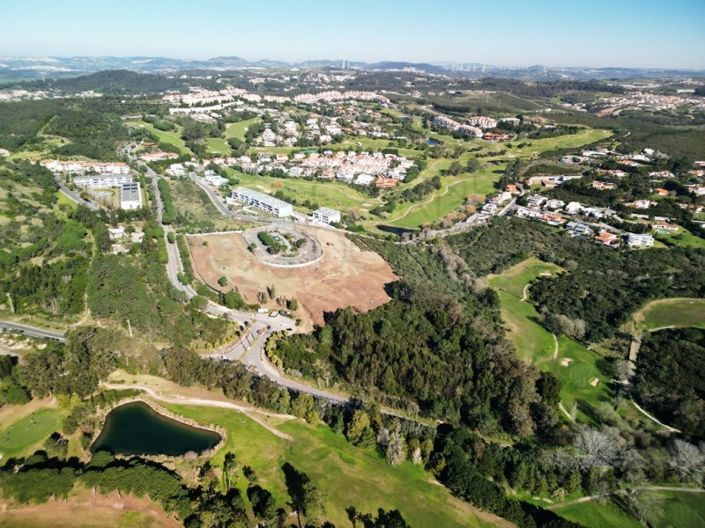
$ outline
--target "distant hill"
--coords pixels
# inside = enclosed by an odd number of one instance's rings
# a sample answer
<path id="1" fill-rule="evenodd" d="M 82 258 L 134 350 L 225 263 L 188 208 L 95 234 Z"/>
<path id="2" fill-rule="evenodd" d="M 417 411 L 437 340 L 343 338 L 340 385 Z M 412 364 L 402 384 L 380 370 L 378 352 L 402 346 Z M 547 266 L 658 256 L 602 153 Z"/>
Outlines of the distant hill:
<path id="1" fill-rule="evenodd" d="M 253 61 L 237 56 L 223 56 L 202 60 L 195 60 L 161 57 L 44 57 L 36 58 L 10 57 L 0 58 L 0 84 L 30 80 L 60 79 L 80 76 L 106 70 L 125 70 L 142 73 L 172 73 L 190 71 L 222 71 L 244 69 L 282 69 L 287 68 L 310 69 L 333 69 L 345 66 L 349 68 L 382 71 L 414 70 L 437 74 L 445 74 L 468 78 L 499 77 L 527 80 L 580 80 L 622 78 L 646 78 L 669 77 L 676 78 L 705 77 L 705 71 L 701 70 L 624 68 L 550 67 L 539 65 L 524 67 L 508 67 L 475 63 L 457 63 L 447 62 L 431 64 L 402 61 L 382 61 L 373 63 L 325 59 L 289 63 L 275 60 L 263 60 Z"/>
<path id="2" fill-rule="evenodd" d="M 94 90 L 105 94 L 122 95 L 161 92 L 181 88 L 181 81 L 163 75 L 139 73 L 127 70 L 107 70 L 73 78 L 43 81 L 39 83 L 47 87 L 67 91 L 78 92 Z"/>

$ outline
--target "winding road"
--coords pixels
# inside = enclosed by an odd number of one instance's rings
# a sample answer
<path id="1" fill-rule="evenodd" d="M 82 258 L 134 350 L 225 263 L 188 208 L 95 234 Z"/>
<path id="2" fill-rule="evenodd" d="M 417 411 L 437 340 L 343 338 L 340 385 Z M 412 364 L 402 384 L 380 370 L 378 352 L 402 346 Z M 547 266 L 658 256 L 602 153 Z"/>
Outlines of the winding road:
<path id="1" fill-rule="evenodd" d="M 289 332 L 294 330 L 295 322 L 290 318 L 279 315 L 275 317 L 265 314 L 231 309 L 210 300 L 204 311 L 211 315 L 225 318 L 229 320 L 239 322 L 245 330 L 244 335 L 235 343 L 210 356 L 214 358 L 239 361 L 257 374 L 268 378 L 281 386 L 336 403 L 344 403 L 350 400 L 349 396 L 334 393 L 284 376 L 266 357 L 265 346 L 268 339 L 275 332 Z M 168 234 L 173 231 L 173 227 L 163 223 L 163 204 L 157 183 L 160 177 L 147 165 L 141 164 L 151 179 L 158 220 L 163 227 L 168 259 L 166 266 L 169 282 L 189 300 L 198 294 L 191 286 L 182 284 L 178 279 L 178 274 L 183 271 L 183 265 L 177 245 L 168 242 Z M 233 218 L 241 217 L 228 210 L 212 189 L 206 185 L 196 182 L 207 194 L 220 213 Z M 390 409 L 388 414 L 398 414 Z M 283 223 L 280 219 L 273 223 Z"/>

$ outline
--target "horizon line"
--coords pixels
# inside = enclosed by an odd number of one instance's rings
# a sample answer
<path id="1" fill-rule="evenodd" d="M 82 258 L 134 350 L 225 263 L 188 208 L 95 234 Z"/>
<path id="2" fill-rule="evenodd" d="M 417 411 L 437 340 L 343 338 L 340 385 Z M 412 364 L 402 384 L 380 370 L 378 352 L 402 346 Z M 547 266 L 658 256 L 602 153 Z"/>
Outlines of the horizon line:
<path id="1" fill-rule="evenodd" d="M 289 60 L 268 58 L 254 59 L 245 58 L 239 55 L 217 55 L 204 58 L 192 58 L 164 55 L 131 55 L 110 54 L 92 55 L 70 54 L 42 54 L 30 55 L 0 55 L 0 60 L 15 60 L 30 59 L 34 60 L 47 59 L 78 59 L 82 58 L 95 59 L 113 58 L 126 59 L 163 59 L 193 62 L 207 62 L 215 59 L 236 58 L 250 63 L 265 62 L 279 62 L 290 66 L 308 62 L 336 62 L 336 61 L 369 65 L 387 62 L 398 62 L 411 64 L 421 64 L 447 68 L 457 65 L 476 65 L 480 66 L 513 69 L 526 69 L 538 67 L 557 69 L 618 69 L 680 71 L 705 72 L 705 65 L 701 67 L 655 66 L 635 66 L 575 65 L 564 64 L 556 65 L 533 63 L 527 65 L 507 64 L 473 61 L 456 61 L 445 59 L 426 61 L 403 59 L 389 59 L 363 60 L 343 58 L 326 58 Z"/>

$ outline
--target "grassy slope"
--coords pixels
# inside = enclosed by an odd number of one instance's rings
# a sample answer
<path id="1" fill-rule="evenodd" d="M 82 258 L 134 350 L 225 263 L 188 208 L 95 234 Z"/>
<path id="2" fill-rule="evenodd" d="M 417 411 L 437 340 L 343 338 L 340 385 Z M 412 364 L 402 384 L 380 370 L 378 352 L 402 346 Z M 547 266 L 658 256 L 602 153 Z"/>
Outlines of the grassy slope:
<path id="1" fill-rule="evenodd" d="M 443 526 L 484 526 L 488 525 L 476 516 L 477 512 L 468 504 L 453 498 L 445 488 L 431 482 L 431 476 L 420 467 L 407 462 L 397 467 L 392 467 L 374 451 L 358 449 L 349 444 L 344 437 L 323 426 L 314 427 L 295 420 L 276 423 L 277 428 L 293 437 L 292 442 L 278 438 L 242 414 L 210 408 L 168 405 L 171 410 L 206 424 L 218 424 L 228 430 L 226 445 L 214 457 L 213 464 L 221 465 L 226 451 L 235 451 L 239 465 L 250 465 L 255 471 L 261 484 L 272 492 L 278 504 L 282 505 L 289 500 L 286 490 L 282 465 L 286 462 L 309 475 L 313 482 L 328 493 L 326 517 L 339 526 L 348 526 L 345 508 L 351 505 L 362 511 L 372 512 L 380 508 L 398 508 L 407 520 L 417 528 Z M 240 477 L 238 484 L 244 488 L 244 479 Z"/>
<path id="2" fill-rule="evenodd" d="M 286 178 L 273 178 L 242 173 L 234 170 L 228 172 L 240 181 L 240 185 L 266 192 L 274 192 L 281 190 L 288 196 L 292 197 L 299 201 L 309 200 L 322 206 L 327 206 L 346 211 L 351 209 L 368 210 L 381 202 L 377 199 L 370 197 L 349 185 L 334 181 L 326 182 L 319 182 L 302 179 Z"/>
<path id="3" fill-rule="evenodd" d="M 168 143 L 176 147 L 183 154 L 192 155 L 191 151 L 186 147 L 185 143 L 181 137 L 181 128 L 177 125 L 176 130 L 167 131 L 163 131 L 156 128 L 150 123 L 147 123 L 143 121 L 127 121 L 125 124 L 129 127 L 137 128 L 139 127 L 147 129 L 148 131 L 156 136 L 160 142 Z"/>
<path id="4" fill-rule="evenodd" d="M 634 314 L 634 319 L 638 325 L 648 330 L 652 330 L 665 327 L 692 327 L 705 328 L 705 299 L 695 298 L 673 298 L 671 299 L 662 299 L 650 302 Z"/>
<path id="5" fill-rule="evenodd" d="M 656 507 L 648 519 L 651 526 L 675 528 L 692 528 L 705 526 L 705 494 L 688 492 L 663 491 L 655 492 L 641 492 L 640 497 L 653 501 Z M 564 507 L 555 511 L 565 518 L 579 523 L 588 528 L 636 528 L 643 526 L 613 501 L 602 503 L 592 501 Z"/>
<path id="6" fill-rule="evenodd" d="M 46 408 L 40 409 L 4 428 L 4 424 L 0 424 L 3 428 L 0 432 L 0 453 L 4 459 L 11 457 L 29 454 L 41 445 L 51 434 L 59 429 L 62 419 L 60 412 L 55 409 Z"/>
<path id="7" fill-rule="evenodd" d="M 655 233 L 655 236 L 658 240 L 670 245 L 688 248 L 696 248 L 701 249 L 705 248 L 705 239 L 699 237 L 693 234 L 684 228 L 679 227 L 677 232 L 673 233 Z"/>
<path id="8" fill-rule="evenodd" d="M 208 152 L 221 156 L 229 156 L 232 152 L 230 147 L 224 139 L 220 138 L 206 138 L 206 144 Z"/>
<path id="9" fill-rule="evenodd" d="M 593 406 L 607 396 L 606 379 L 596 366 L 600 356 L 589 350 L 577 341 L 565 336 L 558 336 L 558 354 L 554 360 L 554 342 L 552 334 L 538 323 L 539 315 L 533 306 L 529 302 L 521 300 L 526 285 L 543 273 L 556 273 L 561 269 L 556 266 L 532 258 L 524 261 L 498 275 L 489 277 L 489 282 L 499 293 L 502 315 L 509 331 L 509 336 L 516 348 L 519 356 L 535 365 L 542 370 L 551 372 L 562 382 L 561 401 L 566 409 L 570 410 L 577 402 L 579 411 L 576 416 L 586 421 L 590 418 L 580 410 L 580 400 Z M 569 366 L 562 366 L 561 361 L 567 358 L 572 360 Z M 596 388 L 590 384 L 595 378 L 600 379 Z"/>
<path id="10" fill-rule="evenodd" d="M 246 132 L 249 126 L 259 121 L 261 119 L 258 117 L 253 118 L 233 123 L 228 123 L 226 126 L 225 135 L 226 139 L 232 138 L 236 138 L 244 142 Z"/>

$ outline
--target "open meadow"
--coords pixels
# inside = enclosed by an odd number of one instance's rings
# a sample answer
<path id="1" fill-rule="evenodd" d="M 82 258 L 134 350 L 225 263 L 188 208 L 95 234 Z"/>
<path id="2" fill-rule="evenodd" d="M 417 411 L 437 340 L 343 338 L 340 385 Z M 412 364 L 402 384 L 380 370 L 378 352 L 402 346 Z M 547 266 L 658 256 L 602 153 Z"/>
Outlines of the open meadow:
<path id="1" fill-rule="evenodd" d="M 179 405 L 166 405 L 170 410 L 205 424 L 216 424 L 226 429 L 227 437 L 224 447 L 216 453 L 212 461 L 214 465 L 221 466 L 226 452 L 233 451 L 239 464 L 250 466 L 257 476 L 258 483 L 270 491 L 279 505 L 289 501 L 283 468 L 285 462 L 308 475 L 317 486 L 326 490 L 326 517 L 338 526 L 347 526 L 349 522 L 345 509 L 353 505 L 358 511 L 375 512 L 377 508 L 398 509 L 416 528 L 502 526 L 508 524 L 453 497 L 447 489 L 433 481 L 433 477 L 420 466 L 407 462 L 395 467 L 391 465 L 373 449 L 362 449 L 352 446 L 343 436 L 324 425 L 314 426 L 295 420 L 267 419 L 269 423 L 280 431 L 290 436 L 291 440 L 279 438 L 243 414 L 208 408 Z M 236 483 L 245 492 L 246 480 L 239 476 Z"/>
<path id="2" fill-rule="evenodd" d="M 659 526 L 673 528 L 692 528 L 705 526 L 705 493 L 694 491 L 666 491 L 657 490 L 638 492 L 638 498 L 651 506 L 646 511 L 645 526 Z M 600 501 L 591 501 L 574 504 L 554 509 L 556 513 L 567 519 L 578 523 L 588 528 L 637 528 L 643 526 L 627 509 L 623 498 L 617 496 Z"/>
<path id="3" fill-rule="evenodd" d="M 697 298 L 671 298 L 652 301 L 635 313 L 633 317 L 638 326 L 650 331 L 666 328 L 684 328 L 688 327 L 705 328 L 705 299 Z"/>
<path id="4" fill-rule="evenodd" d="M 56 408 L 56 402 L 52 400 L 34 400 L 22 406 L 13 405 L 5 406 L 0 412 L 0 456 L 4 459 L 30 454 L 36 449 L 40 448 L 43 443 L 49 436 L 60 428 L 62 421 L 62 413 Z"/>

